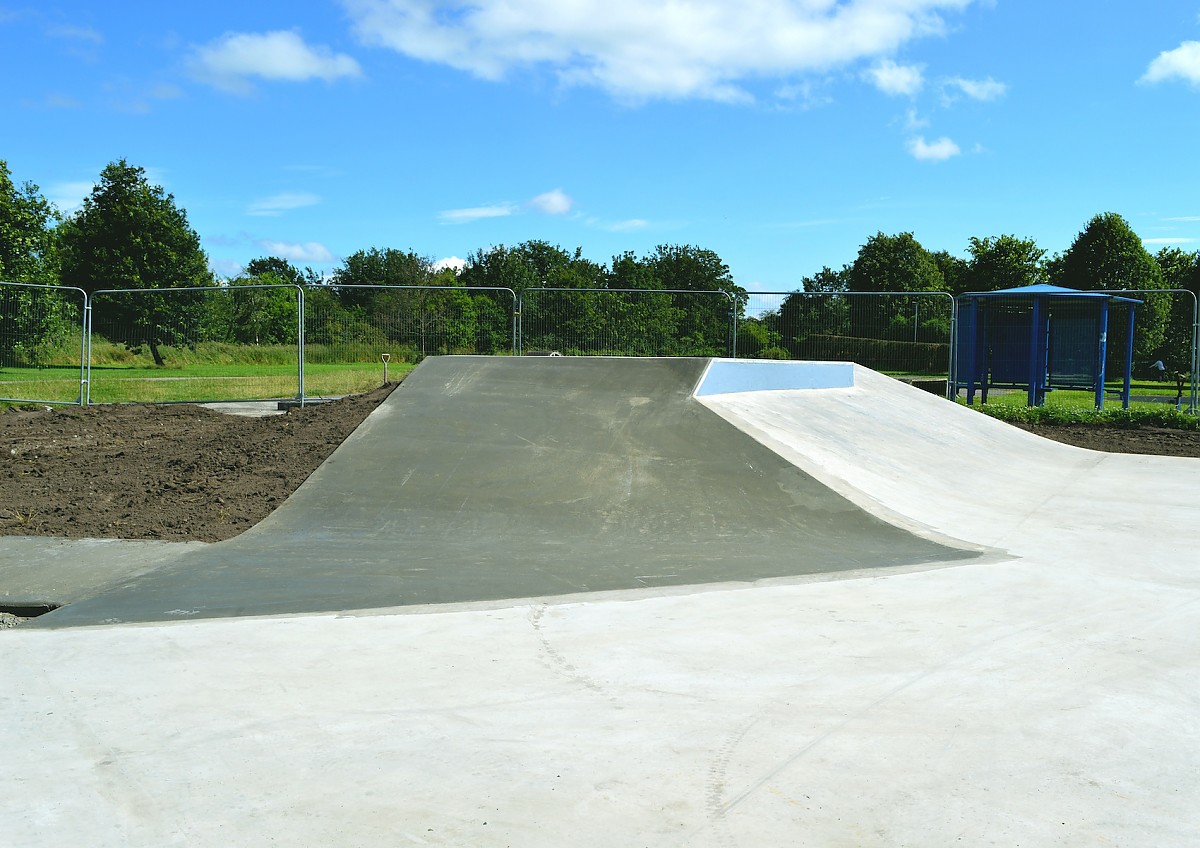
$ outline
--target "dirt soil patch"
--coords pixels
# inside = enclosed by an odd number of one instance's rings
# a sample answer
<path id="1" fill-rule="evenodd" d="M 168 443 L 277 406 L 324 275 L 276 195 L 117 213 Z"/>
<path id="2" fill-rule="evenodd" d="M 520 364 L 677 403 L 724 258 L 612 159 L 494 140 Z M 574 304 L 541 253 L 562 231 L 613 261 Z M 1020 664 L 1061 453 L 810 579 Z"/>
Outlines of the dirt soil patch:
<path id="1" fill-rule="evenodd" d="M 195 405 L 127 405 L 49 408 L 0 408 L 0 535 L 217 541 L 235 536 L 264 518 L 294 491 L 392 390 L 390 385 L 360 396 L 290 410 L 286 415 L 261 418 L 233 416 Z M 1059 441 L 1104 451 L 1200 457 L 1200 433 L 1175 430 L 1037 426 L 1032 432 Z"/>
<path id="2" fill-rule="evenodd" d="M 130 404 L 77 407 L 0 407 L 0 535 L 215 541 L 231 538 L 257 523 L 283 502 L 388 395 L 394 386 L 385 386 L 366 394 L 289 410 L 286 414 L 259 418 L 235 416 L 192 404 L 154 405 Z"/>

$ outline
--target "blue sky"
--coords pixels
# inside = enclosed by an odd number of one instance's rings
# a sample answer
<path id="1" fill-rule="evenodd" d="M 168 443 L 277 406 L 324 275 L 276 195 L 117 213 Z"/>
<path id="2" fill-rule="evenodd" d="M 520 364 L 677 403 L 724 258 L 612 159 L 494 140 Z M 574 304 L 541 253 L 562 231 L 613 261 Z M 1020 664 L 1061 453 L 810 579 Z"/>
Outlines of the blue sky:
<path id="1" fill-rule="evenodd" d="M 926 248 L 966 255 L 969 236 L 1019 235 L 1054 253 L 1066 249 L 1091 216 L 1109 210 L 1123 215 L 1153 251 L 1166 244 L 1200 250 L 1200 2 L 1032 2 L 1028 0 L 741 0 L 472 0 L 315 0 L 311 2 L 0 2 L 0 94 L 5 123 L 0 152 L 17 182 L 32 181 L 65 212 L 77 206 L 107 163 L 124 157 L 176 196 L 219 274 L 231 275 L 252 258 L 272 254 L 325 271 L 359 249 L 392 247 L 451 262 L 489 245 L 544 239 L 602 262 L 627 249 L 643 255 L 659 244 L 693 244 L 719 252 L 740 285 L 756 291 L 792 290 L 805 274 L 851 262 L 869 235 L 912 231 Z"/>

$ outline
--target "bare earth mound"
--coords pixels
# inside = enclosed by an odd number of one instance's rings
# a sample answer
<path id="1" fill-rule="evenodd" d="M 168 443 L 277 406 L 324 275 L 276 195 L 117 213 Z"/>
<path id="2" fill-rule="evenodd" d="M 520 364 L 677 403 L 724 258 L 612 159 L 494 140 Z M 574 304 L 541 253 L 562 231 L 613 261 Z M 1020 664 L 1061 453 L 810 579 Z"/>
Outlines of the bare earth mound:
<path id="1" fill-rule="evenodd" d="M 285 500 L 393 389 L 388 385 L 366 394 L 290 410 L 284 415 L 256 418 L 229 415 L 196 405 L 124 405 L 0 410 L 0 535 L 216 541 L 233 537 L 260 521 Z"/>
<path id="2" fill-rule="evenodd" d="M 236 417 L 193 405 L 131 405 L 26 409 L 0 408 L 0 535 L 215 541 L 231 538 L 260 521 L 288 497 L 393 389 L 387 385 L 366 394 L 292 410 L 285 415 L 263 418 Z M 1044 437 L 1089 448 L 1117 452 L 1200 457 L 1200 433 L 1175 430 L 1037 426 L 1032 431 Z"/>

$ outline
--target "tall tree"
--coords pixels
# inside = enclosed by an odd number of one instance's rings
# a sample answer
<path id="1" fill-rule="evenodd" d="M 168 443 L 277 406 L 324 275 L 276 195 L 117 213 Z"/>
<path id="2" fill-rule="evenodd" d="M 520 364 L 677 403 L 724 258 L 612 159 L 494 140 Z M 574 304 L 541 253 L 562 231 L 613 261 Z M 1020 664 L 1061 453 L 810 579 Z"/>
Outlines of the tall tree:
<path id="1" fill-rule="evenodd" d="M 1163 288 L 1162 272 L 1153 256 L 1145 248 L 1141 240 L 1123 218 L 1115 213 L 1103 213 L 1092 218 L 1065 253 L 1051 264 L 1052 282 L 1070 288 L 1085 290 L 1129 290 L 1147 292 Z M 1134 353 L 1135 359 L 1147 361 L 1162 344 L 1170 308 L 1169 296 L 1150 294 L 1136 295 L 1144 301 L 1138 311 Z M 1120 343 L 1119 333 L 1109 337 L 1110 352 Z"/>
<path id="2" fill-rule="evenodd" d="M 294 285 L 317 285 L 323 282 L 321 274 L 308 266 L 302 271 L 283 258 L 275 256 L 255 258 L 246 265 L 245 274 L 250 277 L 263 277 L 267 274 L 273 274 L 277 282 Z"/>
<path id="3" fill-rule="evenodd" d="M 26 182 L 20 186 L 14 184 L 7 163 L 0 158 L 0 281 L 48 284 L 57 282 L 54 242 L 54 227 L 57 216 L 51 204 L 44 198 L 35 184 Z"/>
<path id="4" fill-rule="evenodd" d="M 0 159 L 0 282 L 46 285 L 56 285 L 58 273 L 53 224 L 57 216 L 52 206 L 41 194 L 37 186 L 29 182 L 19 186 L 14 184 L 7 163 Z M 37 365 L 47 351 L 73 327 L 77 331 L 80 326 L 79 304 L 69 297 L 61 297 L 57 292 L 22 286 L 0 286 L 0 365 Z"/>
<path id="5" fill-rule="evenodd" d="M 971 237 L 969 248 L 970 257 L 962 281 L 964 287 L 954 293 L 966 291 L 979 292 L 1021 287 L 1045 283 L 1048 277 L 1044 261 L 1045 251 L 1037 246 L 1035 240 L 1018 238 L 1014 235 L 1003 235 L 996 237 Z"/>
<path id="6" fill-rule="evenodd" d="M 348 306 L 359 306 L 367 304 L 375 296 L 372 291 L 346 287 L 360 286 L 419 286 L 430 285 L 434 276 L 433 261 L 410 250 L 406 252 L 390 248 L 384 249 L 372 248 L 368 250 L 361 250 L 344 259 L 342 265 L 333 272 L 332 282 L 342 303 Z"/>
<path id="7" fill-rule="evenodd" d="M 890 292 L 903 293 L 936 292 L 944 290 L 945 281 L 933 256 L 908 231 L 891 237 L 879 231 L 862 246 L 848 273 L 848 291 L 853 292 Z M 849 298 L 851 333 L 857 336 L 913 341 L 919 316 L 915 301 L 910 298 L 865 296 Z"/>
<path id="8" fill-rule="evenodd" d="M 928 292 L 944 290 L 944 279 L 932 255 L 908 231 L 891 237 L 880 232 L 870 238 L 861 248 L 848 273 L 848 290 L 858 292 Z"/>
<path id="9" fill-rule="evenodd" d="M 105 167 L 98 183 L 77 212 L 61 224 L 62 283 L 88 291 L 138 289 L 146 290 L 212 286 L 216 283 L 196 233 L 189 225 L 185 211 L 176 205 L 173 196 L 148 182 L 144 170 L 122 159 Z M 159 345 L 181 339 L 200 310 L 200 300 L 194 297 L 170 297 L 146 293 L 115 296 L 105 301 L 111 312 L 113 332 L 129 346 L 147 342 L 157 365 L 163 365 Z"/>
<path id="10" fill-rule="evenodd" d="M 1162 361 L 1168 369 L 1185 374 L 1192 368 L 1191 352 L 1194 339 L 1193 332 L 1194 313 L 1196 298 L 1200 298 L 1200 252 L 1188 252 L 1176 247 L 1164 247 L 1156 255 L 1156 260 L 1162 272 L 1164 288 L 1189 291 L 1192 297 L 1181 293 L 1171 294 L 1171 305 L 1162 344 L 1154 357 Z"/>
<path id="11" fill-rule="evenodd" d="M 723 292 L 725 297 L 708 294 L 674 294 L 673 307 L 679 314 L 677 330 L 682 345 L 675 353 L 685 355 L 728 355 L 731 325 L 741 316 L 747 297 L 746 291 L 735 283 L 729 268 L 715 251 L 690 245 L 660 245 L 642 261 L 649 266 L 661 289 L 689 292 Z"/>

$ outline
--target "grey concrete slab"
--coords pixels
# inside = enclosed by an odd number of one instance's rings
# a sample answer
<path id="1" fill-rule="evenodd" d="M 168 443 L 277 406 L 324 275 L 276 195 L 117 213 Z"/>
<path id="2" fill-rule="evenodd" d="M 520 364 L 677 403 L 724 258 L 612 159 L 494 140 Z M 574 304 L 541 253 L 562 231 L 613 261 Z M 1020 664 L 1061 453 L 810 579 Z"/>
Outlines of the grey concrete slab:
<path id="1" fill-rule="evenodd" d="M 96 539 L 73 540 L 39 537 L 0 537 L 0 606 L 58 606 L 91 597 L 116 584 L 125 583 L 171 563 L 185 554 L 207 546 L 199 541 L 190 543 Z"/>
<path id="2" fill-rule="evenodd" d="M 1154 848 L 1192 848 L 1200 831 L 1197 706 L 1200 701 L 1200 559 L 1200 460 L 1096 454 L 1047 442 L 857 368 L 854 387 L 710 396 L 706 402 L 840 491 L 916 525 L 1007 547 L 1017 558 L 997 567 L 976 560 L 950 569 L 867 571 L 855 579 L 710 585 L 708 592 L 616 593 L 574 602 L 528 602 L 54 629 L 20 626 L 0 634 L 0 817 L 8 843 L 25 846 L 387 845 L 391 844 L 602 848 L 643 845 L 670 848 L 999 845 Z"/>
<path id="3" fill-rule="evenodd" d="M 39 626 L 314 611 L 505 599 L 761 579 L 961 561 L 979 556 L 979 549 L 952 548 L 895 528 L 834 493 L 697 402 L 692 395 L 708 360 L 648 359 L 438 357 L 426 360 L 277 512 L 242 536 L 190 554 L 172 566 L 39 619 Z"/>

